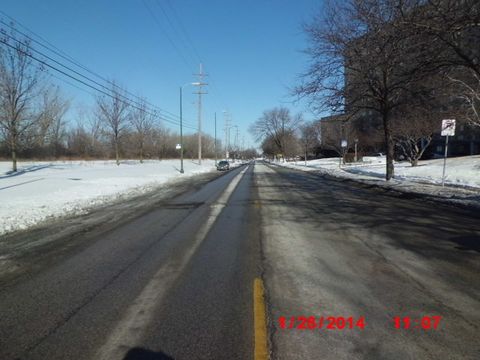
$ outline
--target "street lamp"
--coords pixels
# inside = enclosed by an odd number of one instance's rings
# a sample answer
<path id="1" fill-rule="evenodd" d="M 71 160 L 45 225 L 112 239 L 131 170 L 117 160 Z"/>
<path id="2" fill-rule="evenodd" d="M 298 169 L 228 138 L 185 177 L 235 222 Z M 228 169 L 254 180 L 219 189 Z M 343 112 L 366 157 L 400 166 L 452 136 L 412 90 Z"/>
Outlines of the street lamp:
<path id="1" fill-rule="evenodd" d="M 183 139 L 183 107 L 182 103 L 183 99 L 183 87 L 190 85 L 198 86 L 201 83 L 195 82 L 191 83 L 186 83 L 179 88 L 180 102 L 179 100 L 180 106 L 180 150 L 181 160 L 180 173 L 184 174 L 183 160 L 184 160 Z"/>

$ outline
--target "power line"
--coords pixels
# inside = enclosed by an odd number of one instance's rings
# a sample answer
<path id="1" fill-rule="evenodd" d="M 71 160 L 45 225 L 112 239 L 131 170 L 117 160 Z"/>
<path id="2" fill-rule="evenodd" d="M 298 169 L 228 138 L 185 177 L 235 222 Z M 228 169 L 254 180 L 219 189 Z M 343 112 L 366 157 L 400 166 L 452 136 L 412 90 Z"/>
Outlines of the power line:
<path id="1" fill-rule="evenodd" d="M 4 12 L 0 10 L 0 14 L 9 19 L 11 23 L 6 22 L 0 18 L 0 23 L 7 27 L 12 31 L 25 37 L 30 41 L 51 53 L 108 84 L 111 88 L 100 82 L 91 78 L 58 60 L 30 46 L 32 51 L 44 58 L 43 60 L 33 56 L 29 56 L 34 60 L 87 87 L 103 94 L 111 97 L 109 93 L 112 89 L 119 90 L 124 102 L 137 109 L 143 103 L 159 113 L 154 115 L 170 124 L 179 125 L 178 116 L 151 103 L 146 100 L 146 99 L 132 93 L 81 64 L 66 53 Z M 181 39 L 186 46 L 187 41 L 196 56 L 200 61 L 200 56 L 174 8 L 168 0 L 167 3 L 183 34 L 183 39 Z M 191 68 L 189 62 L 163 27 L 153 11 L 148 5 L 145 0 L 142 0 L 145 6 L 152 16 L 157 24 L 165 34 L 172 45 L 184 61 L 187 66 Z M 173 30 L 178 33 L 171 18 L 162 6 L 157 0 L 157 4 Z M 16 42 L 21 43 L 21 41 L 2 30 L 3 34 Z M 198 130 L 194 125 L 186 123 L 185 127 Z M 211 84 L 218 98 L 220 94 L 213 83 Z M 51 65 L 46 59 L 62 68 L 66 71 L 62 71 L 55 66 Z M 16 24 L 30 34 L 28 34 L 12 25 Z M 80 88 L 69 82 L 65 82 L 78 89 Z M 67 74 L 66 70 L 76 75 Z M 88 94 L 92 93 L 85 90 Z"/>
<path id="2" fill-rule="evenodd" d="M 192 69 L 192 67 L 183 54 L 172 39 L 171 38 L 167 31 L 165 31 L 165 30 L 161 24 L 161 23 L 151 8 L 150 8 L 145 0 L 142 1 L 144 5 L 153 18 L 155 22 L 165 35 L 168 40 L 172 46 L 177 52 L 187 66 L 188 69 Z"/>
<path id="3" fill-rule="evenodd" d="M 25 29 L 25 30 L 49 45 L 48 46 L 26 34 L 10 24 L 0 19 L 0 23 L 6 26 L 13 31 L 27 38 L 36 44 L 58 56 L 67 61 L 84 70 L 112 86 L 139 100 L 144 102 L 151 107 L 159 111 L 169 115 L 170 118 L 178 118 L 178 115 L 172 113 L 155 105 L 125 89 L 123 89 L 113 82 L 84 66 L 63 51 L 59 49 L 40 36 L 17 21 L 4 12 L 0 10 L 0 13 L 9 19 L 14 23 Z M 76 71 L 69 68 L 69 70 L 106 89 L 107 87 Z M 53 59 L 37 50 L 31 48 L 36 52 L 62 66 L 63 67 L 68 68 L 68 67 Z M 4 35 L 11 37 L 5 32 Z M 15 41 L 19 41 L 16 38 Z"/>
<path id="4" fill-rule="evenodd" d="M 160 0 L 156 0 L 156 4 L 160 9 L 170 26 L 184 46 L 186 53 L 190 54 L 187 48 L 190 48 L 195 56 L 191 57 L 196 57 L 199 63 L 203 62 L 201 57 L 182 22 L 180 17 L 169 0 L 167 0 L 167 3 L 183 36 L 181 36 L 174 25 L 174 23 L 162 4 Z M 178 54 L 191 69 L 191 65 L 178 46 L 173 41 L 164 28 L 160 23 L 158 19 L 154 14 L 151 8 L 147 6 L 146 0 L 142 1 L 154 18 L 158 25 L 165 34 L 170 42 L 174 47 Z M 218 107 L 226 108 L 226 103 L 211 78 L 210 80 L 215 97 L 214 95 Z"/>
<path id="5" fill-rule="evenodd" d="M 182 43 L 186 44 L 185 39 L 183 39 L 179 32 L 178 32 L 176 27 L 170 18 L 170 17 L 166 11 L 165 10 L 160 1 L 157 0 L 156 3 L 157 5 L 160 9 L 163 15 L 167 21 L 173 31 L 177 36 L 177 37 Z M 194 56 L 191 56 L 191 60 L 193 60 L 193 64 L 194 63 L 198 62 L 194 59 Z M 187 54 L 191 55 L 189 51 L 187 51 Z M 185 49 L 187 49 L 187 46 L 184 46 Z"/>
<path id="6" fill-rule="evenodd" d="M 182 32 L 190 45 L 192 48 L 196 56 L 197 56 L 198 62 L 202 63 L 202 59 L 194 44 L 184 26 L 178 14 L 173 6 L 169 0 L 166 1 L 178 23 Z"/>
<path id="7" fill-rule="evenodd" d="M 21 53 L 26 56 L 51 69 L 56 71 L 61 74 L 70 78 L 104 95 L 114 99 L 113 95 L 86 82 L 73 76 L 62 70 L 37 57 L 21 49 L 10 44 L 2 38 L 0 38 L 0 42 L 14 50 Z M 154 113 L 151 112 L 134 105 L 134 102 L 120 94 L 120 95 L 128 100 L 118 99 L 118 100 L 133 108 L 144 112 L 166 122 L 176 125 L 179 125 L 179 123 L 161 116 L 154 112 Z M 198 129 L 187 125 L 185 127 L 191 128 L 195 130 Z M 18 42 L 21 43 L 18 39 L 13 39 Z"/>

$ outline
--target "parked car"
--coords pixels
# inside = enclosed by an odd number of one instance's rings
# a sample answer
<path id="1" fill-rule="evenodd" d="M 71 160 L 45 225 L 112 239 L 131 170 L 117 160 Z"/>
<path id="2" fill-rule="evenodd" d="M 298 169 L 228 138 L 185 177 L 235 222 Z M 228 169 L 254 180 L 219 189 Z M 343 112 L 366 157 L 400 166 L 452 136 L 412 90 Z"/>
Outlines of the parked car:
<path id="1" fill-rule="evenodd" d="M 218 162 L 217 166 L 217 170 L 220 171 L 229 170 L 229 162 L 224 160 L 219 162 Z"/>

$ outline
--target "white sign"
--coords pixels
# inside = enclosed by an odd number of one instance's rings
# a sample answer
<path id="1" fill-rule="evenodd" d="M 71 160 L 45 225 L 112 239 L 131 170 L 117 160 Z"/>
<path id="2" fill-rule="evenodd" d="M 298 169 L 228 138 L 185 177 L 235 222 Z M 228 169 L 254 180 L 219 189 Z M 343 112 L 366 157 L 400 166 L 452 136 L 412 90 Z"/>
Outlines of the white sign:
<path id="1" fill-rule="evenodd" d="M 348 144 L 347 141 L 348 140 L 342 140 L 341 142 L 341 146 L 342 148 L 346 148 Z"/>
<path id="2" fill-rule="evenodd" d="M 181 144 L 177 144 L 176 147 L 177 150 L 180 150 L 182 148 Z"/>
<path id="3" fill-rule="evenodd" d="M 453 119 L 444 119 L 446 120 L 442 120 L 442 125 L 441 136 L 454 136 L 455 134 L 455 127 L 456 121 Z"/>

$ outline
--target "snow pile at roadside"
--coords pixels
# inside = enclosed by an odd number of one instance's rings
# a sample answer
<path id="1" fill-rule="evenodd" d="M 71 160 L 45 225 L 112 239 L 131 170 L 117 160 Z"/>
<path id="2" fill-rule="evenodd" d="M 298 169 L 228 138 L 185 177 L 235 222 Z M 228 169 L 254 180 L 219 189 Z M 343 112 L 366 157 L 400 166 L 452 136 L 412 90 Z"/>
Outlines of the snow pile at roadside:
<path id="1" fill-rule="evenodd" d="M 480 188 L 480 156 L 470 156 L 466 157 L 452 158 L 447 159 L 445 185 L 452 185 L 464 187 L 476 187 Z M 443 159 L 430 160 L 420 161 L 418 166 L 412 167 L 409 163 L 405 162 L 395 164 L 395 179 L 438 184 L 442 184 Z M 370 166 L 365 168 L 359 167 L 360 168 L 353 167 L 350 171 L 347 167 L 345 171 L 356 173 L 363 175 L 367 175 L 384 178 L 385 174 L 385 165 L 378 167 Z"/>
<path id="2" fill-rule="evenodd" d="M 50 218 L 55 217 L 85 213 L 88 209 L 125 197 L 135 196 L 146 192 L 168 181 L 174 181 L 197 174 L 215 170 L 214 160 L 204 160 L 201 166 L 189 160 L 184 161 L 185 174 L 179 174 L 180 160 L 165 160 L 163 161 L 147 161 L 141 164 L 137 161 L 122 161 L 121 165 L 117 166 L 114 161 L 84 161 L 26 162 L 18 163 L 18 173 L 10 173 L 11 162 L 0 162 L 0 235 L 9 232 L 26 228 Z"/>
<path id="3" fill-rule="evenodd" d="M 337 177 L 351 179 L 403 191 L 437 196 L 457 202 L 480 205 L 480 155 L 447 159 L 445 187 L 441 186 L 442 181 L 443 159 L 439 159 L 420 161 L 418 166 L 413 167 L 407 162 L 395 163 L 395 178 L 388 182 L 385 181 L 385 156 L 371 157 L 364 157 L 363 162 L 354 164 L 340 165 L 340 158 L 318 159 L 305 162 L 274 163 L 276 164 L 305 171 L 312 171 Z"/>

